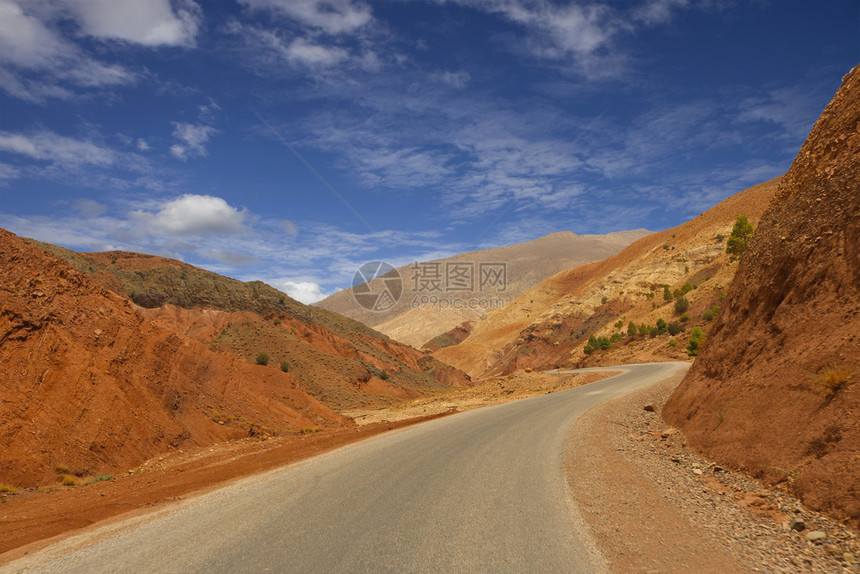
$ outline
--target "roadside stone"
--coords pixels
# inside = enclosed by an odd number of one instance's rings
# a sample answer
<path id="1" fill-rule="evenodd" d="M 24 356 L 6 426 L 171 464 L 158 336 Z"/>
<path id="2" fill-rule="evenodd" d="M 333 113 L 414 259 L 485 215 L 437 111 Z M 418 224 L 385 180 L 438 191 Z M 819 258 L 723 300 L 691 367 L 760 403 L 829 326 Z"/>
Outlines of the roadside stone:
<path id="1" fill-rule="evenodd" d="M 800 518 L 795 517 L 791 519 L 789 524 L 789 528 L 799 532 L 805 530 L 806 526 L 804 520 Z"/>
<path id="2" fill-rule="evenodd" d="M 809 542 L 818 542 L 823 540 L 827 538 L 826 532 L 821 531 L 812 531 L 805 534 L 805 539 Z"/>
<path id="3" fill-rule="evenodd" d="M 700 476 L 704 473 L 703 472 L 700 468 L 695 468 L 691 470 L 694 475 Z"/>

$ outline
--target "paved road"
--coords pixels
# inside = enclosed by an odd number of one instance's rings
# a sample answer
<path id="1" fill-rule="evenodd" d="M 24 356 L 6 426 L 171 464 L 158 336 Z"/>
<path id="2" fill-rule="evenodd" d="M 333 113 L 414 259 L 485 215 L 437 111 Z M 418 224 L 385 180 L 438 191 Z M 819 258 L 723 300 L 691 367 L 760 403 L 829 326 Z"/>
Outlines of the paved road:
<path id="1" fill-rule="evenodd" d="M 74 539 L 6 567 L 3 571 L 74 572 L 510 572 L 587 572 L 595 570 L 574 523 L 564 478 L 562 454 L 565 435 L 576 418 L 597 402 L 669 376 L 686 363 L 631 365 L 624 374 L 583 387 L 463 413 L 399 430 L 254 478 L 188 501 L 181 506 L 84 543 Z"/>

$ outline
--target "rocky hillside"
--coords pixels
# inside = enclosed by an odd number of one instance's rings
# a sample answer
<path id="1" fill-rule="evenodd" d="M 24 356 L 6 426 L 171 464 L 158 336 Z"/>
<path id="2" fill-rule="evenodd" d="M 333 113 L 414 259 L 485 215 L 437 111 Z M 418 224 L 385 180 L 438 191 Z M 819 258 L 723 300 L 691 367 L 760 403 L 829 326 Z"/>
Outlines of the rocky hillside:
<path id="1" fill-rule="evenodd" d="M 715 460 L 750 472 L 768 482 L 790 486 L 811 508 L 825 510 L 860 527 L 860 66 L 845 77 L 841 88 L 821 116 L 781 184 L 776 197 L 762 220 L 732 282 L 724 305 L 696 362 L 663 411 L 666 420 L 684 430 L 691 444 Z"/>
<path id="2" fill-rule="evenodd" d="M 235 353 L 252 363 L 262 351 L 269 355 L 271 365 L 278 367 L 283 360 L 309 393 L 335 409 L 353 409 L 360 406 L 372 407 L 438 392 L 452 386 L 464 386 L 471 383 L 465 375 L 414 349 L 396 342 L 357 321 L 330 311 L 305 305 L 259 281 L 246 283 L 165 258 L 134 253 L 114 252 L 82 254 L 48 244 L 33 242 L 60 257 L 101 285 L 147 309 L 147 316 L 158 319 L 162 326 L 193 337 L 211 349 Z"/>
<path id="3" fill-rule="evenodd" d="M 465 375 L 413 349 L 396 343 L 351 320 L 318 309 L 308 309 L 259 285 L 243 285 L 173 261 L 119 253 L 87 256 L 65 252 L 85 274 L 37 246 L 0 229 L 0 362 L 4 364 L 0 384 L 0 482 L 25 487 L 53 483 L 62 475 L 93 476 L 127 470 L 154 456 L 185 445 L 202 446 L 236 438 L 299 433 L 354 424 L 334 408 L 387 404 L 403 398 L 424 396 L 469 383 Z M 193 295 L 179 286 L 183 275 L 195 283 L 210 281 L 214 291 L 227 291 L 235 309 L 256 305 L 265 315 L 249 310 L 187 309 L 164 301 L 191 303 Z M 172 294 L 156 300 L 160 306 L 146 310 L 125 296 L 124 283 L 137 293 Z M 271 356 L 267 365 L 256 364 L 256 356 L 263 351 Z M 159 291 L 145 285 L 168 285 Z M 205 288 L 200 295 L 212 297 Z"/>
<path id="4" fill-rule="evenodd" d="M 559 271 L 610 256 L 649 232 L 645 230 L 631 230 L 599 235 L 577 235 L 570 232 L 554 233 L 535 240 L 510 246 L 464 253 L 449 258 L 419 263 L 417 270 L 413 264 L 396 269 L 403 285 L 403 293 L 396 305 L 384 310 L 368 310 L 357 303 L 351 289 L 340 291 L 315 305 L 356 319 L 397 340 L 419 348 L 432 339 L 466 322 L 480 319 L 498 302 L 505 304 L 546 278 Z M 504 281 L 482 285 L 480 268 L 482 264 L 493 264 L 504 263 Z M 448 285 L 446 271 L 449 265 L 465 264 L 464 270 L 472 274 L 466 285 Z M 437 269 L 439 274 L 439 290 L 427 287 Z M 453 301 L 476 301 L 475 306 L 459 305 Z M 380 282 L 371 282 L 374 292 L 382 289 L 375 289 Z M 436 305 L 432 300 L 443 300 Z"/>
<path id="5" fill-rule="evenodd" d="M 521 368 L 550 369 L 559 366 L 583 366 L 687 358 L 685 349 L 694 327 L 705 328 L 712 317 L 707 313 L 718 305 L 737 268 L 737 261 L 726 253 L 726 243 L 738 215 L 745 215 L 755 224 L 777 189 L 779 178 L 740 192 L 683 225 L 641 238 L 619 253 L 604 260 L 558 273 L 534 287 L 505 307 L 494 311 L 475 324 L 470 334 L 461 342 L 435 351 L 434 356 L 467 372 L 474 377 L 508 373 Z M 677 324 L 682 330 L 676 333 L 638 332 L 634 337 L 628 334 L 629 323 L 648 328 L 655 327 L 658 321 Z M 590 336 L 610 338 L 614 335 L 615 339 L 610 349 L 599 349 L 588 356 L 583 350 Z M 682 296 L 690 306 L 680 312 L 675 304 Z"/>

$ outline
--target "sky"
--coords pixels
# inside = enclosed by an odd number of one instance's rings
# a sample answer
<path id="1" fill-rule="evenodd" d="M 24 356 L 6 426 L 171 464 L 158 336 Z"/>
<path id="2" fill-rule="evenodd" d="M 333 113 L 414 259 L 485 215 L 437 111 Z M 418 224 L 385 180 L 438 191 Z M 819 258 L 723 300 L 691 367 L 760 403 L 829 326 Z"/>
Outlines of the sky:
<path id="1" fill-rule="evenodd" d="M 397 266 L 472 250 L 516 243 L 559 231 L 587 234 L 642 228 L 659 231 L 682 223 L 738 191 L 784 173 L 845 74 L 860 60 L 860 0 L 639 0 L 600 2 L 525 0 L 0 0 L 0 228 L 79 251 L 127 250 L 162 255 L 243 280 L 263 280 L 307 304 L 348 286 L 362 263 L 380 259 Z"/>

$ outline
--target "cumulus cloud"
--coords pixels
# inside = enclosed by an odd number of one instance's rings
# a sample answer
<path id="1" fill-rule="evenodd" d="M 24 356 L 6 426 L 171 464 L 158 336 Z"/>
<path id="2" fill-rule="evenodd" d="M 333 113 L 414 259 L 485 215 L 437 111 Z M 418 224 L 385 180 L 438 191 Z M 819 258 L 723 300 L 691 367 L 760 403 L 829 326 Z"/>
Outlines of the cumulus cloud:
<path id="1" fill-rule="evenodd" d="M 327 295 L 322 292 L 319 284 L 311 281 L 291 281 L 285 280 L 273 284 L 274 287 L 285 292 L 291 297 L 305 304 L 310 304 L 324 299 Z"/>
<path id="2" fill-rule="evenodd" d="M 164 204 L 158 213 L 151 217 L 153 222 L 167 232 L 178 235 L 203 235 L 237 233 L 244 231 L 245 210 L 239 210 L 231 206 L 222 198 L 204 195 L 185 194 L 178 198 Z M 140 219 L 148 219 L 147 215 L 139 212 Z"/>
<path id="3" fill-rule="evenodd" d="M 185 161 L 190 157 L 205 157 L 207 154 L 206 145 L 212 134 L 216 132 L 216 129 L 208 125 L 173 122 L 174 128 L 173 135 L 180 143 L 175 144 L 170 147 L 171 154 L 178 159 Z"/>
<path id="4" fill-rule="evenodd" d="M 329 34 L 340 34 L 353 32 L 369 24 L 372 20 L 372 16 L 370 6 L 364 2 L 356 2 L 352 0 L 241 0 L 242 3 L 254 9 L 266 9 L 283 15 L 304 25 L 321 30 Z"/>
<path id="5" fill-rule="evenodd" d="M 194 2 L 187 0 L 181 3 L 178 10 L 173 9 L 169 0 L 67 0 L 68 9 L 73 14 L 83 33 L 97 38 L 117 40 L 148 46 L 166 46 L 193 45 L 199 24 L 200 9 Z"/>

